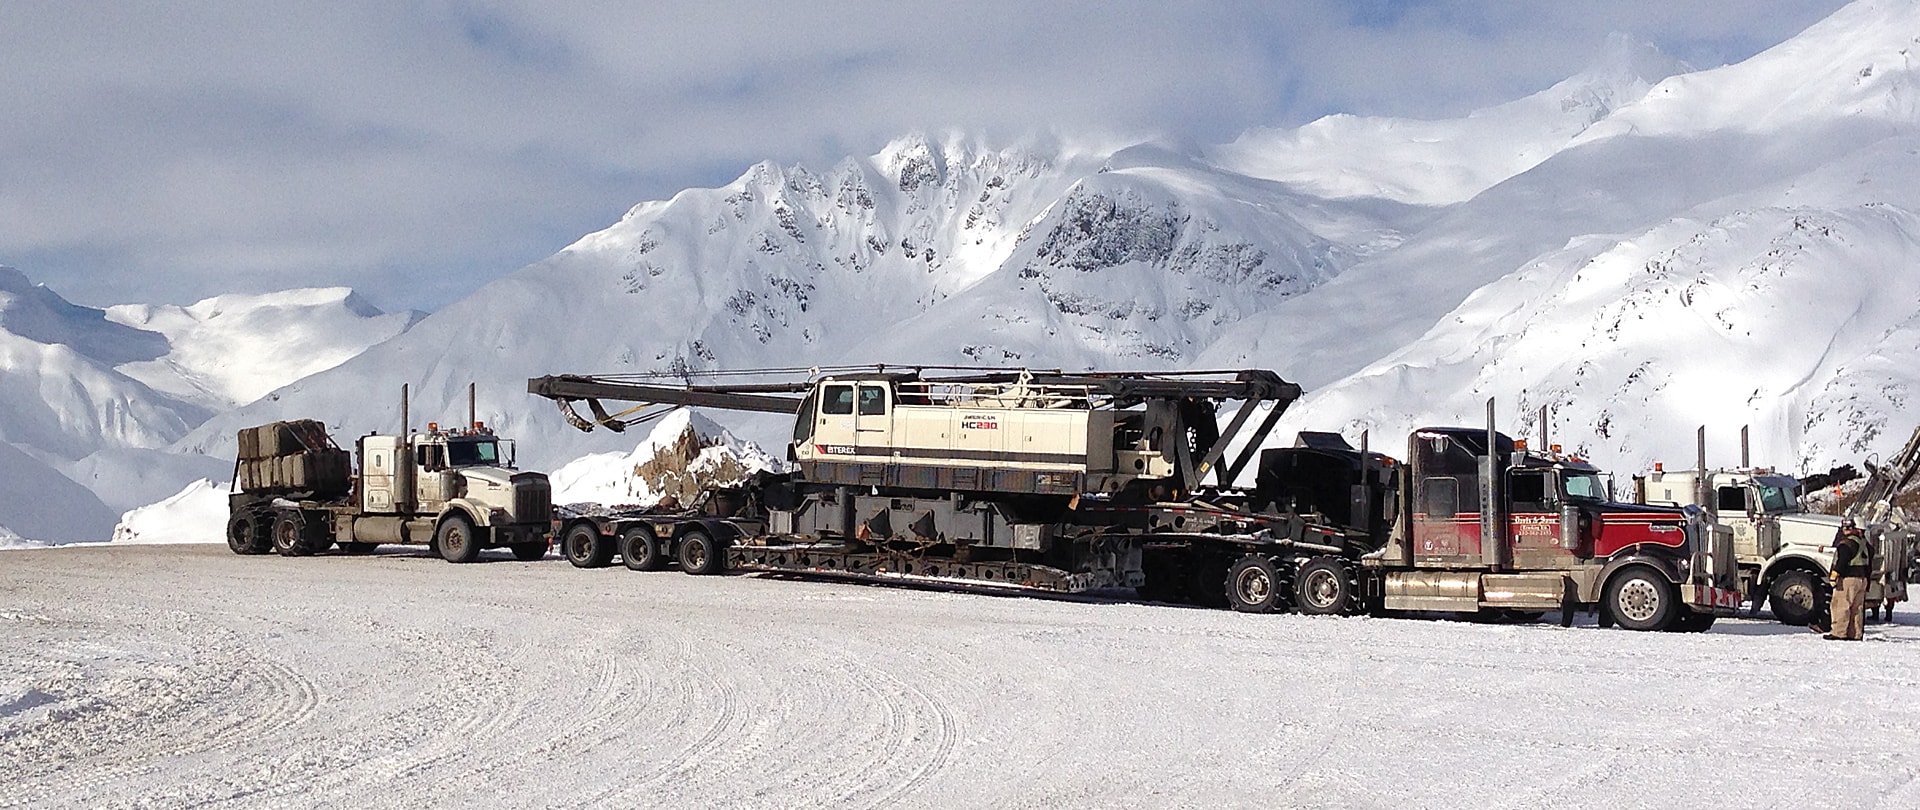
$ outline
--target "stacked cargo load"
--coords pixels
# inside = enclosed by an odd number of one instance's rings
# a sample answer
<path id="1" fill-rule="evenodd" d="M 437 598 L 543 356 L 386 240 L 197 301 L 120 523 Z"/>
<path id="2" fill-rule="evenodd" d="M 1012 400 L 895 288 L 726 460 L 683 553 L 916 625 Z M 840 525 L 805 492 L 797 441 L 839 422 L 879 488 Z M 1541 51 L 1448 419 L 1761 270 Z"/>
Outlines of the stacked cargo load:
<path id="1" fill-rule="evenodd" d="M 350 491 L 350 454 L 333 444 L 322 423 L 315 420 L 293 420 L 242 429 L 238 433 L 238 477 L 242 491 L 265 493 L 308 493 L 317 497 L 344 495 Z"/>

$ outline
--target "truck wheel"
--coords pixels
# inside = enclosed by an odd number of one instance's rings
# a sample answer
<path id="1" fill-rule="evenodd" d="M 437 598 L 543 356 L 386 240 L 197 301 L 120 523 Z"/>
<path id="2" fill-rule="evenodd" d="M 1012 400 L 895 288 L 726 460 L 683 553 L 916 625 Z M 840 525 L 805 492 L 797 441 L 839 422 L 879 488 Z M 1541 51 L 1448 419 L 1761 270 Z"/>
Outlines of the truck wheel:
<path id="1" fill-rule="evenodd" d="M 650 527 L 643 525 L 627 529 L 620 535 L 619 548 L 624 564 L 628 569 L 636 571 L 656 571 L 665 567 L 667 561 L 662 553 L 658 539 Z"/>
<path id="2" fill-rule="evenodd" d="M 1663 630 L 1674 622 L 1680 609 L 1677 592 L 1664 576 L 1646 566 L 1633 566 L 1620 571 L 1609 581 L 1606 591 L 1606 607 L 1620 626 L 1628 630 L 1641 631 Z"/>
<path id="3" fill-rule="evenodd" d="M 1773 578 L 1768 590 L 1768 599 L 1777 620 L 1784 624 L 1795 626 L 1805 626 L 1826 612 L 1829 595 L 1828 590 L 1814 573 L 1806 570 L 1792 570 Z"/>
<path id="4" fill-rule="evenodd" d="M 283 556 L 310 556 L 313 551 L 307 537 L 307 529 L 304 519 L 297 511 L 276 512 L 271 529 L 271 539 L 273 550 Z"/>
<path id="5" fill-rule="evenodd" d="M 580 522 L 569 527 L 562 536 L 563 551 L 571 564 L 579 568 L 594 568 L 605 567 L 610 563 L 615 551 L 613 543 L 599 532 L 598 528 L 590 522 Z"/>
<path id="6" fill-rule="evenodd" d="M 1138 597 L 1146 601 L 1179 603 L 1188 601 L 1187 577 L 1184 563 L 1173 549 L 1148 549 L 1143 552 L 1142 567 L 1145 582 L 1135 590 Z"/>
<path id="7" fill-rule="evenodd" d="M 477 560 L 481 549 L 481 544 L 471 520 L 464 515 L 456 512 L 443 520 L 435 534 L 435 547 L 441 557 L 449 562 L 460 563 L 468 563 Z"/>
<path id="8" fill-rule="evenodd" d="M 537 542 L 529 542 L 513 544 L 510 548 L 516 560 L 526 562 L 537 561 L 545 557 L 549 547 L 545 540 Z"/>
<path id="9" fill-rule="evenodd" d="M 725 551 L 712 537 L 702 530 L 694 529 L 686 532 L 679 539 L 678 560 L 684 573 L 699 575 L 707 575 L 723 573 L 726 569 Z"/>
<path id="10" fill-rule="evenodd" d="M 236 511 L 231 514 L 227 529 L 227 538 L 230 550 L 239 555 L 257 555 L 266 553 L 272 549 L 271 539 L 258 516 L 246 511 Z"/>
<path id="11" fill-rule="evenodd" d="M 1226 592 L 1228 587 L 1227 574 L 1230 567 L 1227 557 L 1220 554 L 1196 551 L 1192 555 L 1189 570 L 1187 595 L 1192 604 L 1208 608 L 1221 609 L 1230 607 L 1230 602 Z"/>
<path id="12" fill-rule="evenodd" d="M 1248 555 L 1235 563 L 1228 572 L 1226 594 L 1231 607 L 1236 611 L 1254 613 L 1266 613 L 1275 611 L 1282 605 L 1283 582 L 1274 563 L 1269 558 L 1259 555 Z"/>
<path id="13" fill-rule="evenodd" d="M 1312 559 L 1298 569 L 1294 579 L 1294 601 L 1300 612 L 1309 615 L 1335 615 L 1349 612 L 1354 604 L 1355 598 L 1353 584 L 1344 563 L 1336 557 L 1320 556 Z"/>

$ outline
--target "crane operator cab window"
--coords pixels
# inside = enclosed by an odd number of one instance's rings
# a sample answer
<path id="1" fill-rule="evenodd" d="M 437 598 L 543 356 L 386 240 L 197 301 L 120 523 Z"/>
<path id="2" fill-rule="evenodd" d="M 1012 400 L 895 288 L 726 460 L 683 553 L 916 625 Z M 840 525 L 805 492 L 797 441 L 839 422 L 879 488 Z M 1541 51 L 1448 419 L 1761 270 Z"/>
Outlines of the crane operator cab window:
<path id="1" fill-rule="evenodd" d="M 822 415 L 853 415 L 854 385 L 829 385 L 824 387 L 824 396 L 822 401 L 821 410 Z"/>
<path id="2" fill-rule="evenodd" d="M 858 398 L 859 404 L 858 413 L 863 416 L 886 415 L 886 392 L 883 386 L 861 385 Z"/>

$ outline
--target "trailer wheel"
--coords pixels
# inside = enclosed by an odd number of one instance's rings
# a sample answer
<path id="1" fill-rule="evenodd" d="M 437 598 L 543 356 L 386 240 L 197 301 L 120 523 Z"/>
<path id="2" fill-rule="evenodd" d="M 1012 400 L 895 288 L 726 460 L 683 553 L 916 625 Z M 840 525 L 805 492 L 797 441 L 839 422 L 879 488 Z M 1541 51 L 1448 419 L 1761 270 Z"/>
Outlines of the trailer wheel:
<path id="1" fill-rule="evenodd" d="M 455 563 L 468 563 L 477 560 L 480 552 L 481 544 L 471 520 L 463 514 L 455 512 L 443 520 L 435 534 L 435 548 L 443 559 Z"/>
<path id="2" fill-rule="evenodd" d="M 1784 624 L 1795 626 L 1806 626 L 1826 613 L 1830 592 L 1813 572 L 1801 569 L 1784 572 L 1773 578 L 1768 589 L 1768 599 L 1777 620 Z"/>
<path id="3" fill-rule="evenodd" d="M 1344 563 L 1336 557 L 1320 556 L 1313 558 L 1298 569 L 1294 579 L 1295 603 L 1301 613 L 1309 615 L 1334 615 L 1350 612 L 1355 602 L 1353 582 Z"/>
<path id="4" fill-rule="evenodd" d="M 1226 594 L 1232 608 L 1236 611 L 1254 613 L 1270 613 L 1280 608 L 1284 591 L 1283 582 L 1276 566 L 1271 559 L 1264 556 L 1251 554 L 1242 558 L 1233 565 L 1228 574 Z"/>
<path id="5" fill-rule="evenodd" d="M 309 556 L 315 552 L 308 538 L 308 528 L 302 515 L 296 511 L 282 511 L 275 514 L 271 530 L 271 541 L 273 550 L 284 557 Z"/>
<path id="6" fill-rule="evenodd" d="M 648 525 L 638 525 L 625 530 L 619 537 L 619 550 L 626 568 L 636 571 L 655 571 L 663 569 L 667 562 L 655 532 Z"/>
<path id="7" fill-rule="evenodd" d="M 272 550 L 272 541 L 259 516 L 247 511 L 236 511 L 231 514 L 227 528 L 227 538 L 230 549 L 236 554 L 245 555 L 255 555 L 264 554 Z"/>
<path id="8" fill-rule="evenodd" d="M 725 552 L 706 531 L 695 529 L 685 532 L 679 539 L 678 560 L 683 571 L 688 574 L 707 575 L 723 573 L 726 568 Z"/>
<path id="9" fill-rule="evenodd" d="M 549 547 L 548 543 L 544 540 L 536 542 L 515 543 L 510 548 L 516 560 L 525 562 L 538 561 L 545 557 Z"/>
<path id="10" fill-rule="evenodd" d="M 1624 569 L 1615 575 L 1607 585 L 1605 606 L 1619 625 L 1627 630 L 1642 631 L 1662 630 L 1674 622 L 1679 608 L 1677 592 L 1664 576 L 1645 566 L 1636 565 Z"/>
<path id="11" fill-rule="evenodd" d="M 1142 556 L 1143 584 L 1135 590 L 1139 598 L 1147 601 L 1177 603 L 1188 601 L 1187 577 L 1184 563 L 1173 549 L 1145 549 Z"/>
<path id="12" fill-rule="evenodd" d="M 1208 552 L 1194 552 L 1188 571 L 1189 586 L 1186 594 L 1192 604 L 1208 608 L 1221 609 L 1230 607 L 1227 576 L 1230 565 L 1229 560 L 1225 555 Z"/>
<path id="13" fill-rule="evenodd" d="M 609 565 L 615 551 L 613 543 L 599 532 L 598 527 L 591 523 L 583 521 L 568 527 L 562 538 L 563 551 L 571 564 L 579 568 L 597 568 Z"/>

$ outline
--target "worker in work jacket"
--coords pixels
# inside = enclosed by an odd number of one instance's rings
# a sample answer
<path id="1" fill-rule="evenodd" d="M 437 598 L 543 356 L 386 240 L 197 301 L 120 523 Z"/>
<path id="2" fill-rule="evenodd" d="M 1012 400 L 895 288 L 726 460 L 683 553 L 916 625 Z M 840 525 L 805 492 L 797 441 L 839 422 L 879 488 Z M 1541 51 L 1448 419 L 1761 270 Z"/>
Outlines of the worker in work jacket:
<path id="1" fill-rule="evenodd" d="M 1870 557 L 1864 534 L 1850 517 L 1843 519 L 1834 541 L 1835 562 L 1831 575 L 1833 586 L 1830 631 L 1823 638 L 1833 640 L 1861 640 L 1864 615 L 1864 599 L 1870 567 Z"/>

